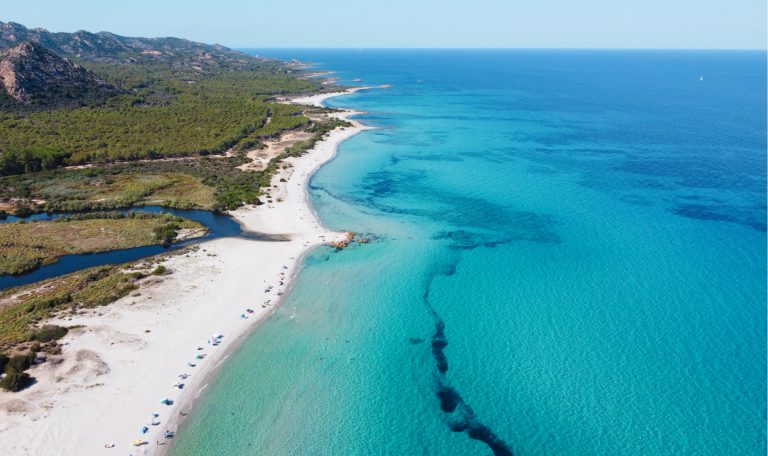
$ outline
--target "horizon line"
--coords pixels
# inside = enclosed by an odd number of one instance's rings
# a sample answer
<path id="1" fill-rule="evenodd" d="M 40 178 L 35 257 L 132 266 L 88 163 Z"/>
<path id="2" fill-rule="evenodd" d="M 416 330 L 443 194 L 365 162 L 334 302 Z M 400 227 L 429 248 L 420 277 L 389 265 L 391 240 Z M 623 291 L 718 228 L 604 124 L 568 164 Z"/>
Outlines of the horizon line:
<path id="1" fill-rule="evenodd" d="M 751 51 L 768 52 L 768 48 L 676 48 L 628 47 L 624 48 L 620 47 L 318 47 L 284 46 L 271 46 L 263 47 L 222 45 L 235 50 L 242 50 L 246 49 L 253 50 L 348 50 L 352 51 L 356 50 L 360 51 L 367 50 L 503 50 L 560 51 Z"/>

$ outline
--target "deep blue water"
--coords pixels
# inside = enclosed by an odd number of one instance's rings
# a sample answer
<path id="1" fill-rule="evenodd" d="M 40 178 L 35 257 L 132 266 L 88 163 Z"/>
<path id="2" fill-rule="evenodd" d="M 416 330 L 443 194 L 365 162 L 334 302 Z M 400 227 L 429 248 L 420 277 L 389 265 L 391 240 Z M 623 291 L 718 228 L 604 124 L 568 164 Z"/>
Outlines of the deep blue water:
<path id="1" fill-rule="evenodd" d="M 763 455 L 766 441 L 766 77 L 766 54 L 757 52 L 611 51 L 376 51 L 260 50 L 258 54 L 320 62 L 319 68 L 336 70 L 344 83 L 362 77 L 364 84 L 393 84 L 392 89 L 367 91 L 332 100 L 329 104 L 366 110 L 362 120 L 377 127 L 342 144 L 338 157 L 311 179 L 312 200 L 326 225 L 371 234 L 377 241 L 336 254 L 322 249 L 310 257 L 286 303 L 229 360 L 179 434 L 174 455 L 326 454 L 533 455 Z"/>
<path id="2" fill-rule="evenodd" d="M 238 236 L 244 235 L 240 223 L 228 216 L 209 211 L 192 209 L 186 210 L 176 209 L 157 206 L 142 206 L 144 207 L 118 210 L 122 213 L 133 212 L 147 212 L 158 213 L 163 212 L 196 221 L 208 227 L 209 231 L 205 236 L 175 243 L 167 247 L 160 245 L 154 245 L 87 254 L 75 254 L 62 256 L 54 263 L 42 266 L 28 273 L 20 275 L 0 275 L 0 290 L 7 288 L 24 285 L 70 273 L 91 267 L 108 264 L 118 264 L 136 260 L 216 238 Z M 28 221 L 50 220 L 71 215 L 70 213 L 37 213 L 24 219 Z M 18 217 L 10 216 L 0 222 L 5 223 L 20 221 Z"/>

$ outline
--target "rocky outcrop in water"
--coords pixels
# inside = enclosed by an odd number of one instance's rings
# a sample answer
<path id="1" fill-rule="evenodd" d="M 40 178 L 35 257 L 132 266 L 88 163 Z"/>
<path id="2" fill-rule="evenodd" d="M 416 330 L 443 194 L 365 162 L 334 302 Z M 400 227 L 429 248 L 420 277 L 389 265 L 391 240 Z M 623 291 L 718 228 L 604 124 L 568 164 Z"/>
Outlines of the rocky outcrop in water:
<path id="1" fill-rule="evenodd" d="M 348 247 L 350 243 L 354 241 L 355 237 L 355 232 L 344 232 L 344 237 L 333 241 L 329 244 L 338 250 L 342 250 Z"/>

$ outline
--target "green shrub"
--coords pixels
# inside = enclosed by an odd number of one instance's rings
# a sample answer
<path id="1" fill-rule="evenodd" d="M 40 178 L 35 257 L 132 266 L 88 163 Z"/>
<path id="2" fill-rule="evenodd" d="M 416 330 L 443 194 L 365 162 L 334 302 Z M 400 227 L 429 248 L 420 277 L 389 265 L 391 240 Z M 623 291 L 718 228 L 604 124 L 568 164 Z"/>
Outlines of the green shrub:
<path id="1" fill-rule="evenodd" d="M 7 374 L 14 373 L 19 373 L 24 371 L 30 367 L 36 356 L 34 352 L 30 352 L 25 355 L 16 355 L 10 358 L 7 362 L 4 370 Z"/>
<path id="2" fill-rule="evenodd" d="M 155 235 L 156 239 L 164 244 L 169 244 L 174 241 L 178 233 L 179 225 L 174 222 L 155 228 Z"/>
<path id="3" fill-rule="evenodd" d="M 166 267 L 163 265 L 158 265 L 152 272 L 153 275 L 163 275 L 166 271 Z"/>
<path id="4" fill-rule="evenodd" d="M 30 207 L 26 206 L 19 206 L 14 212 L 15 217 L 23 218 L 27 217 L 33 213 L 33 211 Z"/>
<path id="5" fill-rule="evenodd" d="M 32 383 L 32 379 L 27 373 L 23 372 L 11 372 L 6 374 L 4 378 L 0 379 L 0 387 L 7 391 L 15 392 L 20 390 Z"/>
<path id="6" fill-rule="evenodd" d="M 68 333 L 68 329 L 64 327 L 53 325 L 47 325 L 34 332 L 32 336 L 32 340 L 44 343 L 59 339 L 63 337 Z"/>
<path id="7" fill-rule="evenodd" d="M 60 355 L 62 352 L 61 346 L 57 344 L 47 344 L 42 347 L 42 349 L 46 354 L 53 355 Z"/>

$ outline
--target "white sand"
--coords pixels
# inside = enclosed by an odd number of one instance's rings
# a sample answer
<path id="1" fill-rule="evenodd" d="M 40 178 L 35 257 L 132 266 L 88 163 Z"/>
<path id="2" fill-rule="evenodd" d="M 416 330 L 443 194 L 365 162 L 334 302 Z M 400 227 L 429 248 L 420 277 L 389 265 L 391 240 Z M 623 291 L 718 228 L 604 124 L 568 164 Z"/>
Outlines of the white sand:
<path id="1" fill-rule="evenodd" d="M 326 99 L 338 96 L 346 95 L 364 90 L 377 89 L 386 89 L 392 86 L 387 84 L 388 85 L 370 86 L 365 86 L 353 87 L 343 91 L 332 92 L 291 99 L 290 102 L 297 104 L 309 105 L 321 107 Z"/>
<path id="2" fill-rule="evenodd" d="M 171 271 L 170 275 L 150 278 L 137 292 L 110 305 L 59 323 L 65 325 L 83 325 L 83 329 L 73 330 L 63 340 L 63 361 L 42 363 L 30 372 L 39 382 L 20 393 L 0 392 L 0 447 L 2 454 L 23 455 L 157 454 L 168 448 L 162 435 L 166 429 L 173 430 L 205 387 L 214 370 L 257 324 L 275 311 L 280 299 L 277 293 L 285 290 L 300 267 L 303 256 L 312 249 L 342 236 L 323 227 L 308 204 L 306 186 L 311 175 L 335 155 L 339 143 L 366 128 L 355 121 L 355 127 L 334 130 L 307 155 L 286 160 L 294 166 L 274 177 L 272 193 L 274 203 L 236 210 L 232 213 L 248 230 L 286 236 L 285 243 L 228 238 L 203 242 L 195 253 L 170 257 L 162 263 Z M 295 100 L 305 104 L 319 104 L 325 99 L 342 93 L 333 93 Z M 189 375 L 182 390 L 173 387 L 183 372 Z M 208 345 L 212 336 L 219 333 L 224 335 L 219 346 Z M 153 412 L 159 412 L 158 425 L 151 425 Z M 136 439 L 148 442 L 140 447 L 131 446 Z M 171 407 L 160 403 L 166 398 L 175 401 Z M 355 113 L 348 111 L 334 115 L 346 118 Z M 196 360 L 196 354 L 205 354 L 204 360 Z M 146 434 L 140 433 L 144 425 L 150 428 Z M 265 293 L 266 285 L 274 286 L 271 292 Z M 115 448 L 105 449 L 105 444 L 114 444 Z"/>

